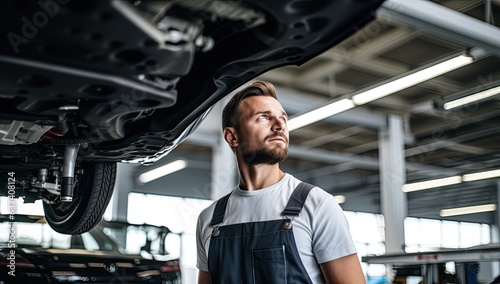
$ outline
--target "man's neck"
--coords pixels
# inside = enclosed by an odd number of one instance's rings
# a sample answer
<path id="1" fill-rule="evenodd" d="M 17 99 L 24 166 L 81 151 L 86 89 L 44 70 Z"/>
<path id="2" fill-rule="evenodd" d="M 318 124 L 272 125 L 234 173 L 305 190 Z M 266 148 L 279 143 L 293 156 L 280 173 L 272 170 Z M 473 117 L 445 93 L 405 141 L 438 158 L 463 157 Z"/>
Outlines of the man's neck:
<path id="1" fill-rule="evenodd" d="M 260 164 L 256 165 L 245 165 L 239 167 L 240 177 L 240 188 L 246 190 L 252 191 L 261 189 L 272 185 L 277 183 L 284 177 L 285 173 L 281 171 L 278 164 L 268 165 L 270 164 Z"/>

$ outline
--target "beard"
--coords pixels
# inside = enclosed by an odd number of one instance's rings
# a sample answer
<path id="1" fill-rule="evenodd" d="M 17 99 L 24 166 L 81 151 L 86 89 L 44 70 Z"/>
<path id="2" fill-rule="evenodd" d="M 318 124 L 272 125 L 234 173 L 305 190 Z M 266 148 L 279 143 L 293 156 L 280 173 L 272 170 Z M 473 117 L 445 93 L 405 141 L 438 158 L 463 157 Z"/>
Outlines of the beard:
<path id="1" fill-rule="evenodd" d="M 277 147 L 273 149 L 263 148 L 255 150 L 248 150 L 243 153 L 243 158 L 247 164 L 251 165 L 264 164 L 275 164 L 281 162 L 287 158 L 288 152 L 288 148 L 281 148 Z"/>

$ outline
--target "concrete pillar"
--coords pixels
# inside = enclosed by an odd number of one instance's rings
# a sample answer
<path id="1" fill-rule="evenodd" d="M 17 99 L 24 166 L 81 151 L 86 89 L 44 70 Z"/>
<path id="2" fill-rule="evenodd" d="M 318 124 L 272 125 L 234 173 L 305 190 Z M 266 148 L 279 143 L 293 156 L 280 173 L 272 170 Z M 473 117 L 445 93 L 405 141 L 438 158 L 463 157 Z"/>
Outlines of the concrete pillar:
<path id="1" fill-rule="evenodd" d="M 389 115 L 387 126 L 379 131 L 379 148 L 381 199 L 381 210 L 385 220 L 385 235 L 386 253 L 399 253 L 404 252 L 404 220 L 407 215 L 407 199 L 405 193 L 401 190 L 406 180 L 404 150 L 404 132 L 403 117 L 395 115 Z"/>
<path id="2" fill-rule="evenodd" d="M 494 224 L 490 226 L 491 242 L 492 243 L 500 244 L 500 230 L 499 232 L 500 225 L 500 179 L 497 179 L 496 185 L 497 189 L 497 198 L 496 202 L 497 206 L 497 210 L 494 212 L 495 216 L 494 220 Z M 492 275 L 495 276 L 500 274 L 500 261 L 492 261 L 491 266 Z"/>
<path id="3" fill-rule="evenodd" d="M 134 179 L 134 169 L 138 166 L 134 164 L 121 163 L 117 163 L 117 171 L 114 192 L 110 203 L 112 203 L 112 209 L 111 220 L 116 221 L 127 221 L 128 198 L 128 194 L 133 190 L 136 183 Z"/>
<path id="4" fill-rule="evenodd" d="M 212 163 L 212 176 L 210 196 L 213 201 L 225 195 L 235 188 L 238 182 L 239 177 L 235 155 L 224 139 L 221 128 L 221 115 L 218 115 L 218 125 L 220 125 L 216 144 L 213 148 Z M 213 112 L 220 114 L 222 113 L 223 108 L 229 100 L 231 96 L 228 96 L 214 106 Z"/>
<path id="5" fill-rule="evenodd" d="M 497 191 L 497 198 L 496 202 L 497 206 L 497 210 L 494 213 L 494 221 L 494 225 L 492 225 L 490 230 L 491 238 L 491 242 L 494 243 L 500 243 L 500 179 L 497 179 L 496 183 Z"/>

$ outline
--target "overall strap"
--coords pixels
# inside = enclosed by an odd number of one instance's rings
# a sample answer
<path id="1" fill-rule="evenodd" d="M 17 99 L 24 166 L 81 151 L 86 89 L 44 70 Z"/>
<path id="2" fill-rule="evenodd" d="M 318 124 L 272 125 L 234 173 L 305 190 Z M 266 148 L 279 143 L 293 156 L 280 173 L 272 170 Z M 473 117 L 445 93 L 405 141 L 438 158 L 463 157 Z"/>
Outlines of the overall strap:
<path id="1" fill-rule="evenodd" d="M 214 226 L 223 222 L 224 217 L 228 200 L 231 194 L 232 193 L 230 193 L 225 196 L 219 199 L 217 202 L 210 225 L 210 226 Z"/>
<path id="2" fill-rule="evenodd" d="M 308 195 L 312 188 L 316 187 L 315 186 L 304 182 L 301 182 L 295 189 L 292 193 L 287 205 L 282 213 L 282 215 L 289 216 L 298 216 L 302 209 L 305 201 Z"/>

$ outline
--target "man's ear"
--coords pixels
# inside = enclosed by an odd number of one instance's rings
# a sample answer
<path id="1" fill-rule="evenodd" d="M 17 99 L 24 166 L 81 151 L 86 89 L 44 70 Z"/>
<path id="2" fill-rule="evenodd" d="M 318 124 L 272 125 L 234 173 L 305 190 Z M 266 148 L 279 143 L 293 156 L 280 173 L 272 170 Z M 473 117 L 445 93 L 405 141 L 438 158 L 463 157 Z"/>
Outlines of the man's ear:
<path id="1" fill-rule="evenodd" d="M 236 147 L 239 145 L 238 140 L 236 132 L 234 127 L 225 127 L 223 130 L 223 135 L 225 140 L 231 148 Z"/>

